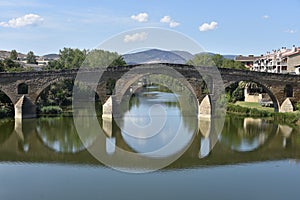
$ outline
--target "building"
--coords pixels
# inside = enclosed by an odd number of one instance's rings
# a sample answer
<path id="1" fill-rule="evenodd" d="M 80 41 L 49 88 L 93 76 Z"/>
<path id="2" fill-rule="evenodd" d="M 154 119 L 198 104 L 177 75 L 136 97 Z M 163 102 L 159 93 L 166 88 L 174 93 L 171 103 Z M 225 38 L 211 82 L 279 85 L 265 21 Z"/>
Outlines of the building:
<path id="1" fill-rule="evenodd" d="M 252 68 L 254 64 L 255 60 L 259 59 L 262 56 L 255 56 L 253 55 L 245 56 L 240 55 L 235 57 L 235 61 L 238 61 L 242 63 L 246 68 L 251 69 L 252 69 Z"/>
<path id="2" fill-rule="evenodd" d="M 251 70 L 256 71 L 264 72 L 277 73 L 283 73 L 300 74 L 300 47 L 296 48 L 298 47 L 293 46 L 292 49 L 287 49 L 286 47 L 282 47 L 282 49 L 274 50 L 272 52 L 268 52 L 264 55 L 260 57 L 255 60 Z"/>

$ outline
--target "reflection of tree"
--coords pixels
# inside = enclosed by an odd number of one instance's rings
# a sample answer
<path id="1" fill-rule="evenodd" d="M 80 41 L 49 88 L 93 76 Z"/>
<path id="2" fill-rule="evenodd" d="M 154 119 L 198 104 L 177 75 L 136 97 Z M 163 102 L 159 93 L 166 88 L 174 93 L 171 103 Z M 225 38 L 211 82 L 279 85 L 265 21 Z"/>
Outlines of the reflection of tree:
<path id="1" fill-rule="evenodd" d="M 4 143 L 9 137 L 12 133 L 14 129 L 14 121 L 9 119 L 3 119 L 1 120 L 0 121 L 0 144 Z"/>
<path id="2" fill-rule="evenodd" d="M 254 120 L 247 122 L 245 127 L 244 120 L 246 119 L 231 116 L 226 118 L 223 130 L 221 137 L 221 142 L 235 150 L 242 151 L 253 150 L 265 143 L 267 138 L 272 134 L 274 129 L 274 125 L 263 121 L 258 120 L 256 121 Z"/>
<path id="3" fill-rule="evenodd" d="M 38 123 L 38 133 L 41 138 L 45 144 L 56 151 L 66 153 L 75 153 L 84 149 L 84 147 L 76 131 L 72 118 L 41 118 Z"/>

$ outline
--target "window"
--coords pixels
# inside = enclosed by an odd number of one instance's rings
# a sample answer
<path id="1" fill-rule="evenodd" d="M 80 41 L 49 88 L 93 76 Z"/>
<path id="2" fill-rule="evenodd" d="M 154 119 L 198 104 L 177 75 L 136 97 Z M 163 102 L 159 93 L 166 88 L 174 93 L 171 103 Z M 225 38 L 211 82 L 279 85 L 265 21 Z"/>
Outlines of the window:
<path id="1" fill-rule="evenodd" d="M 28 94 L 28 85 L 24 83 L 22 83 L 18 85 L 18 94 Z"/>
<path id="2" fill-rule="evenodd" d="M 290 85 L 286 85 L 284 89 L 284 90 L 286 97 L 293 97 L 293 87 Z"/>

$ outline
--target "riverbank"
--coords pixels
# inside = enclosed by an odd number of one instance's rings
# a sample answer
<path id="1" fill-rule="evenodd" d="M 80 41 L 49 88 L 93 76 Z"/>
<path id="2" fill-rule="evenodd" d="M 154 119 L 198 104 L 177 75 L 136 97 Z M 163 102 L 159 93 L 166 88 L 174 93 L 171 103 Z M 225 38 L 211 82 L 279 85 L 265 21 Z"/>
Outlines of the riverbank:
<path id="1" fill-rule="evenodd" d="M 231 103 L 227 104 L 227 113 L 232 114 L 248 117 L 252 117 L 269 118 L 275 121 L 276 122 L 284 124 L 289 124 L 296 125 L 300 126 L 300 112 L 296 111 L 292 113 L 277 113 L 272 110 L 269 108 L 261 107 L 263 108 L 255 107 L 247 107 L 243 106 L 240 104 L 234 104 Z"/>

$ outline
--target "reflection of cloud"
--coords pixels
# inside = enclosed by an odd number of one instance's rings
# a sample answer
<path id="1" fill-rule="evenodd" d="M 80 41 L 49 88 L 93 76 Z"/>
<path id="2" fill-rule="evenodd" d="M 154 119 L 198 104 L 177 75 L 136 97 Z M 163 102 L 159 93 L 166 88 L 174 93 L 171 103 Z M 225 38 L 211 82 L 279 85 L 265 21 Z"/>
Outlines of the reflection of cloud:
<path id="1" fill-rule="evenodd" d="M 132 15 L 131 18 L 132 19 L 139 22 L 147 22 L 148 20 L 148 14 L 146 13 L 140 13 L 136 15 Z"/>
<path id="2" fill-rule="evenodd" d="M 162 23 L 165 23 L 170 24 L 168 25 L 172 28 L 176 27 L 180 25 L 180 23 L 173 20 L 172 19 L 170 16 L 164 16 L 164 17 L 160 19 L 161 24 Z"/>
<path id="3" fill-rule="evenodd" d="M 34 14 L 29 14 L 16 18 L 11 19 L 7 22 L 0 22 L 0 26 L 5 27 L 17 28 L 26 26 L 31 25 L 36 25 L 44 21 L 44 19 L 38 15 Z"/>
<path id="4" fill-rule="evenodd" d="M 129 35 L 129 34 L 124 36 L 124 42 L 126 43 L 139 41 L 143 41 L 147 39 L 148 33 L 144 32 L 139 32 L 141 33 L 136 33 Z"/>
<path id="5" fill-rule="evenodd" d="M 218 24 L 217 22 L 213 21 L 209 24 L 210 23 L 205 23 L 200 26 L 199 25 L 199 30 L 202 32 L 213 30 L 217 28 Z"/>

